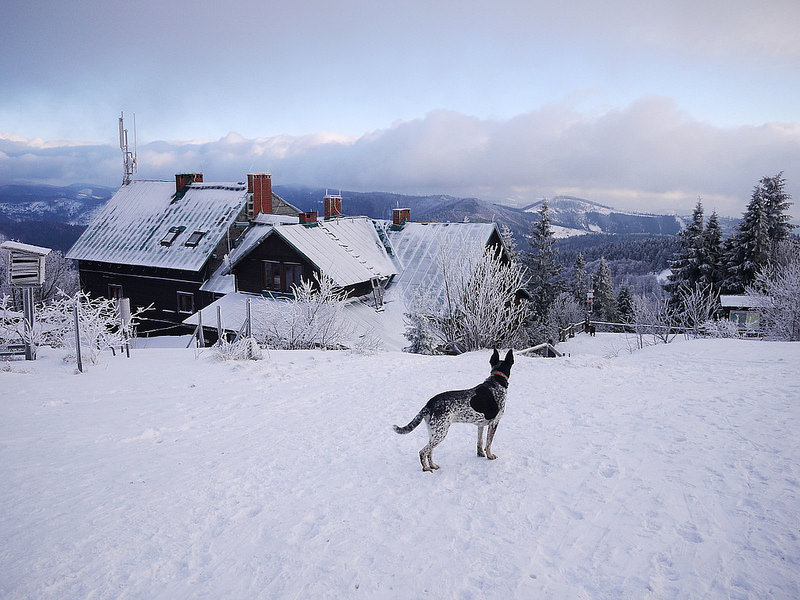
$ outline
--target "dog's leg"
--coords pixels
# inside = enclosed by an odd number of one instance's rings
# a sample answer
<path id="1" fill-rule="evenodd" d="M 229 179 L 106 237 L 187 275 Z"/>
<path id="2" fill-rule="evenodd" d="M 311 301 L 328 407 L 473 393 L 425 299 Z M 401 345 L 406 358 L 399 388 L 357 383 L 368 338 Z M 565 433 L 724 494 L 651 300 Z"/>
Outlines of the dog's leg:
<path id="1" fill-rule="evenodd" d="M 478 457 L 486 457 L 483 449 L 483 436 L 484 426 L 478 426 L 477 452 Z"/>
<path id="2" fill-rule="evenodd" d="M 428 465 L 429 457 L 428 459 L 429 453 L 429 445 L 427 445 L 422 449 L 420 450 L 419 455 L 423 471 L 428 472 L 432 472 L 432 469 Z"/>
<path id="3" fill-rule="evenodd" d="M 493 460 L 497 458 L 497 455 L 492 454 L 491 449 L 492 441 L 498 425 L 498 421 L 494 420 L 488 425 L 487 441 L 485 450 L 485 454 L 488 459 Z"/>

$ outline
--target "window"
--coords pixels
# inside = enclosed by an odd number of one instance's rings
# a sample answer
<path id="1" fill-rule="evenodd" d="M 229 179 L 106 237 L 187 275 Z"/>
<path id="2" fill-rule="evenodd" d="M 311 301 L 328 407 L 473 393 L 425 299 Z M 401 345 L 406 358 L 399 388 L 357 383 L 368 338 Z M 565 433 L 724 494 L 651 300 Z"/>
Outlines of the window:
<path id="1" fill-rule="evenodd" d="M 171 227 L 161 240 L 161 245 L 166 246 L 170 246 L 175 240 L 181 232 L 185 230 L 185 227 L 181 226 Z"/>
<path id="2" fill-rule="evenodd" d="M 263 261 L 263 289 L 268 290 L 284 292 L 291 292 L 294 285 L 300 285 L 302 276 L 302 265 L 298 263 L 283 263 L 275 261 Z"/>
<path id="3" fill-rule="evenodd" d="M 188 313 L 190 314 L 194 312 L 194 294 L 187 292 L 177 292 L 177 309 L 179 313 Z"/>
<path id="4" fill-rule="evenodd" d="M 196 247 L 206 232 L 202 231 L 194 231 L 189 237 L 186 241 L 184 245 L 190 247 Z"/>
<path id="5" fill-rule="evenodd" d="M 108 299 L 118 299 L 123 297 L 123 289 L 121 285 L 117 284 L 108 284 Z"/>

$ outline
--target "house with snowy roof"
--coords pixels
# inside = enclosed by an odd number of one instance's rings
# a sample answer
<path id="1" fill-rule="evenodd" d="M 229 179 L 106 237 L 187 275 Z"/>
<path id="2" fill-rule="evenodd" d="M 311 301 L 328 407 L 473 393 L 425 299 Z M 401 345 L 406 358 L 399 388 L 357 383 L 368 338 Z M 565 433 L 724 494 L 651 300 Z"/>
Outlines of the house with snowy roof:
<path id="1" fill-rule="evenodd" d="M 404 317 L 418 292 L 423 289 L 429 292 L 444 289 L 439 265 L 442 260 L 457 260 L 463 253 L 494 246 L 506 253 L 499 231 L 494 223 L 433 223 L 411 222 L 409 209 L 394 209 L 392 221 L 375 220 L 365 217 L 341 217 L 341 197 L 326 195 L 324 220 L 317 220 L 317 213 L 302 213 L 297 224 L 279 223 L 267 218 L 256 220 L 211 280 L 220 282 L 226 277 L 233 277 L 233 291 L 185 320 L 185 324 L 238 331 L 246 315 L 245 304 L 255 299 L 280 302 L 301 279 L 313 280 L 314 275 L 328 277 L 351 298 L 344 315 L 351 319 L 355 337 L 370 336 L 377 339 L 388 349 L 399 350 L 406 346 Z"/>
<path id="2" fill-rule="evenodd" d="M 225 292 L 226 279 L 219 280 L 209 287 L 204 287 L 236 246 L 238 240 L 257 220 L 267 217 L 285 222 L 297 222 L 300 211 L 272 192 L 271 176 L 267 174 L 249 174 L 246 182 L 223 183 L 203 182 L 203 174 L 177 174 L 174 181 L 129 181 L 116 192 L 65 256 L 77 261 L 82 289 L 92 295 L 114 298 L 128 297 L 133 308 L 152 306 L 142 326 L 143 330 L 160 329 L 174 333 L 185 318 L 211 302 Z"/>

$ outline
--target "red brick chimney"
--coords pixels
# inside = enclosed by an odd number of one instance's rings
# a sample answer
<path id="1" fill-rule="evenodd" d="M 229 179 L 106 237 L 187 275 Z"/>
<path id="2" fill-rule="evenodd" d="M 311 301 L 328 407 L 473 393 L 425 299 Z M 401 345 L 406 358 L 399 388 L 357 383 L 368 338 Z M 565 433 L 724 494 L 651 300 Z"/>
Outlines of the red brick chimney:
<path id="1" fill-rule="evenodd" d="M 342 216 L 342 197 L 339 195 L 326 194 L 324 198 L 324 218 L 327 219 L 334 218 Z"/>
<path id="2" fill-rule="evenodd" d="M 318 215 L 316 211 L 310 211 L 308 212 L 302 212 L 298 214 L 299 219 L 299 223 L 304 224 L 316 223 Z"/>
<path id="3" fill-rule="evenodd" d="M 403 225 L 405 221 L 410 221 L 410 208 L 395 208 L 392 212 L 393 225 L 398 226 Z"/>
<path id="4" fill-rule="evenodd" d="M 271 214 L 273 211 L 271 178 L 271 174 L 248 174 L 248 192 L 253 193 L 253 212 L 252 216 L 254 217 L 261 213 Z"/>
<path id="5" fill-rule="evenodd" d="M 189 174 L 183 173 L 185 174 L 175 174 L 176 188 L 176 194 L 183 192 L 187 186 L 191 183 L 196 182 L 200 183 L 203 182 L 203 173 Z"/>

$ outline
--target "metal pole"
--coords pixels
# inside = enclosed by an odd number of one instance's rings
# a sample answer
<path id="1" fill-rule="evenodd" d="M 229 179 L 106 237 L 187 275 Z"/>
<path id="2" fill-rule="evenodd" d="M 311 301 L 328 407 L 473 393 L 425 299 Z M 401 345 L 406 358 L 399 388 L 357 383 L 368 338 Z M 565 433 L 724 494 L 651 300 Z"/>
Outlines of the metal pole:
<path id="1" fill-rule="evenodd" d="M 82 366 L 81 349 L 80 337 L 79 322 L 79 313 L 77 299 L 74 308 L 75 329 L 76 341 L 76 347 L 77 365 L 79 372 L 83 372 Z"/>
<path id="2" fill-rule="evenodd" d="M 217 324 L 218 342 L 222 341 L 223 336 L 222 319 L 221 312 L 221 308 L 218 304 L 217 309 Z"/>
<path id="3" fill-rule="evenodd" d="M 251 300 L 252 299 L 248 298 L 246 304 L 246 337 L 252 337 L 251 316 Z"/>

